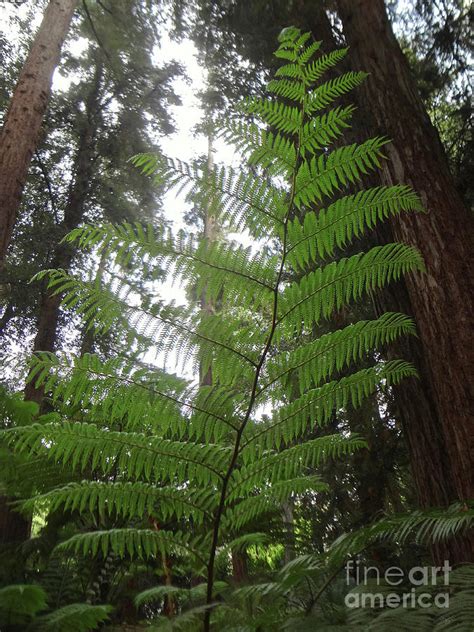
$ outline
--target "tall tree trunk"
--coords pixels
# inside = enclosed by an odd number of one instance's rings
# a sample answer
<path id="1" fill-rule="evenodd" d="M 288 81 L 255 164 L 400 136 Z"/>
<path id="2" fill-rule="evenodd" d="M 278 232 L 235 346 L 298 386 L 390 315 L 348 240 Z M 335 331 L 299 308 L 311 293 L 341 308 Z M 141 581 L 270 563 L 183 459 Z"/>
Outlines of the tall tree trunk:
<path id="1" fill-rule="evenodd" d="M 53 73 L 59 62 L 61 49 L 69 28 L 78 0 L 51 0 L 46 8 L 43 19 L 21 73 L 12 97 L 3 127 L 0 133 L 0 270 L 3 265 L 21 198 L 22 191 L 26 180 L 29 164 L 37 143 L 43 119 L 49 100 Z"/>
<path id="2" fill-rule="evenodd" d="M 86 100 L 86 108 L 83 127 L 80 134 L 74 169 L 74 173 L 64 213 L 64 219 L 61 225 L 61 236 L 65 235 L 79 225 L 83 218 L 86 199 L 88 195 L 95 166 L 93 160 L 95 151 L 98 121 L 98 115 L 100 111 L 100 95 L 103 72 L 102 63 L 98 61 L 89 94 Z M 60 313 L 61 295 L 53 295 L 46 287 L 43 292 L 39 311 L 37 331 L 33 346 L 33 351 L 51 351 L 55 350 Z M 75 253 L 74 249 L 70 244 L 58 243 L 50 267 L 68 270 Z M 34 382 L 28 382 L 25 389 L 25 399 L 42 403 L 44 394 L 44 387 L 36 388 Z"/>
<path id="3" fill-rule="evenodd" d="M 429 119 L 405 60 L 391 29 L 382 0 L 337 0 L 346 40 L 350 46 L 349 61 L 351 68 L 369 71 L 371 75 L 362 87 L 349 96 L 358 106 L 349 142 L 360 141 L 374 134 L 388 135 L 395 140 L 384 173 L 366 182 L 368 186 L 408 182 L 421 194 L 429 214 L 420 216 L 402 216 L 393 223 L 380 226 L 377 230 L 378 240 L 384 242 L 398 239 L 416 245 L 424 255 L 429 275 L 417 275 L 392 286 L 376 297 L 376 311 L 399 311 L 414 315 L 422 340 L 406 340 L 392 346 L 396 355 L 413 361 L 421 378 L 406 380 L 396 389 L 397 417 L 401 420 L 409 452 L 411 468 L 420 507 L 444 506 L 457 499 L 472 498 L 472 461 L 469 444 L 469 420 L 472 416 L 472 400 L 468 399 L 468 374 L 472 375 L 472 358 L 467 357 L 473 345 L 466 342 L 470 332 L 467 324 L 473 312 L 468 269 L 470 236 L 455 233 L 456 224 L 472 231 L 472 222 L 455 188 L 439 138 Z M 314 5 L 306 0 L 297 0 L 294 5 L 296 23 L 304 30 L 311 30 L 316 38 L 329 43 L 326 48 L 336 48 L 332 28 L 322 3 Z M 472 559 L 472 544 L 461 537 L 432 552 L 438 561 L 448 556 L 454 562 Z M 458 322 L 463 331 L 464 349 L 455 351 L 452 346 L 457 327 L 451 325 L 451 304 L 461 306 Z M 450 235 L 464 242 L 459 251 Z M 445 361 L 452 362 L 449 370 L 444 371 Z M 451 258 L 446 269 L 444 265 L 447 256 Z M 464 294 L 472 304 L 463 303 Z M 439 185 L 447 194 L 440 193 Z"/>
<path id="4" fill-rule="evenodd" d="M 473 219 L 458 194 L 439 137 L 428 116 L 417 90 L 406 60 L 391 29 L 383 0 L 338 0 L 337 4 L 346 40 L 350 46 L 352 65 L 372 73 L 360 90 L 365 106 L 364 112 L 374 121 L 373 132 L 390 136 L 393 140 L 387 151 L 389 159 L 384 167 L 383 179 L 386 183 L 407 182 L 421 195 L 427 214 L 403 214 L 391 222 L 396 238 L 416 246 L 423 255 L 427 270 L 425 274 L 412 274 L 407 280 L 407 287 L 413 312 L 417 322 L 431 386 L 431 395 L 442 427 L 427 428 L 424 437 L 428 444 L 418 447 L 422 464 L 431 447 L 430 436 L 442 433 L 454 489 L 448 491 L 450 501 L 474 499 L 473 462 L 472 455 L 474 431 L 474 400 L 472 391 L 474 332 L 474 285 L 470 265 L 473 248 Z M 419 425 L 425 423 L 419 410 Z"/>
<path id="5" fill-rule="evenodd" d="M 215 212 L 213 208 L 213 202 L 211 198 L 207 207 L 203 209 L 203 239 L 209 248 L 216 239 L 216 221 Z M 200 301 L 200 310 L 205 314 L 212 315 L 215 311 L 215 304 L 207 297 L 207 290 L 205 285 L 201 294 Z M 201 360 L 200 367 L 200 382 L 201 386 L 212 386 L 213 382 L 212 373 L 212 366 L 205 367 Z M 208 171 L 211 172 L 214 166 L 213 151 L 213 140 L 212 131 L 208 132 L 208 144 L 207 167 Z"/>

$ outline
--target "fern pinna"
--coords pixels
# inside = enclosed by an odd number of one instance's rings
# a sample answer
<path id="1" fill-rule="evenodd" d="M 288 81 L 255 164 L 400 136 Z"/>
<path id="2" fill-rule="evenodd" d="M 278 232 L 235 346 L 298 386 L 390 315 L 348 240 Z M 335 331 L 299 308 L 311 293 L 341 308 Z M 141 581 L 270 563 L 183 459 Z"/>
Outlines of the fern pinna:
<path id="1" fill-rule="evenodd" d="M 349 304 L 409 272 L 422 270 L 421 256 L 414 248 L 400 243 L 385 244 L 343 259 L 336 254 L 379 222 L 397 213 L 422 210 L 418 196 L 407 186 L 397 185 L 348 192 L 346 188 L 380 165 L 386 140 L 379 137 L 343 147 L 340 140 L 351 119 L 352 107 L 326 108 L 365 79 L 363 72 L 347 72 L 321 84 L 320 78 L 344 57 L 346 50 L 321 55 L 309 35 L 290 27 L 281 34 L 276 56 L 284 61 L 269 85 L 267 98 L 248 98 L 221 130 L 223 138 L 238 145 L 251 167 L 247 173 L 226 167 L 186 163 L 161 156 L 139 155 L 134 164 L 168 188 L 187 189 L 192 201 L 212 208 L 224 228 L 251 236 L 254 247 L 221 239 L 211 243 L 153 225 L 84 226 L 66 237 L 109 257 L 109 270 L 100 287 L 57 271 L 48 271 L 50 287 L 64 296 L 64 304 L 79 311 L 96 329 L 121 331 L 129 353 L 105 361 L 94 355 L 72 358 L 36 354 L 29 377 L 44 385 L 60 409 L 55 418 L 46 417 L 34 425 L 9 431 L 18 452 L 47 454 L 50 459 L 87 474 L 91 479 L 54 489 L 32 501 L 126 518 L 128 527 L 77 534 L 61 546 L 75 551 L 145 557 L 180 553 L 191 558 L 207 580 L 205 606 L 186 617 L 203 617 L 204 630 L 209 630 L 216 608 L 214 585 L 216 553 L 225 545 L 232 548 L 257 538 L 250 531 L 259 518 L 293 494 L 324 486 L 314 473 L 321 461 L 362 448 L 365 442 L 358 436 L 326 435 L 307 440 L 309 431 L 328 422 L 336 411 L 359 404 L 363 398 L 415 374 L 414 368 L 404 360 L 376 361 L 357 370 L 356 363 L 398 337 L 415 332 L 413 322 L 403 314 L 388 313 L 375 320 L 354 323 L 315 339 L 318 324 Z M 163 268 L 221 306 L 217 312 L 181 306 L 144 295 L 127 277 L 127 270 L 138 261 L 145 275 Z M 195 366 L 195 374 L 212 365 L 213 385 L 171 384 L 169 376 L 138 362 L 139 352 L 147 347 Z M 182 529 L 150 528 L 149 515 L 165 524 L 172 516 Z M 300 385 L 297 397 L 289 386 L 289 375 Z"/>

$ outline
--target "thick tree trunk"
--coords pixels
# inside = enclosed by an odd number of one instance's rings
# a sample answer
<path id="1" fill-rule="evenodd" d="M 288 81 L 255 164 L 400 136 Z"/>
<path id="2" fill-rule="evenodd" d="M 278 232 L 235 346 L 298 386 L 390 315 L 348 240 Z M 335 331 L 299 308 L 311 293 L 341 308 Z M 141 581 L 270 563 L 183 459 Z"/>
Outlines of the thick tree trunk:
<path id="1" fill-rule="evenodd" d="M 26 519 L 19 513 L 12 510 L 9 504 L 13 499 L 0 495 L 0 545 L 5 545 L 23 542 L 29 537 L 31 525 L 30 521 Z"/>
<path id="2" fill-rule="evenodd" d="M 450 500 L 474 498 L 472 447 L 474 434 L 474 405 L 472 387 L 473 367 L 474 285 L 470 267 L 473 248 L 473 218 L 464 205 L 455 187 L 440 140 L 428 116 L 418 93 L 405 58 L 395 38 L 387 16 L 383 0 L 337 0 L 346 39 L 351 48 L 352 64 L 372 73 L 360 90 L 375 125 L 374 132 L 387 135 L 394 140 L 387 150 L 389 160 L 385 163 L 383 178 L 386 183 L 403 182 L 410 183 L 422 198 L 427 214 L 403 214 L 393 222 L 394 233 L 398 239 L 416 246 L 423 255 L 427 270 L 425 274 L 413 274 L 407 280 L 409 297 L 417 323 L 432 387 L 433 400 L 440 420 L 454 485 Z"/>
<path id="3" fill-rule="evenodd" d="M 430 372 L 420 344 L 417 340 L 406 339 L 391 346 L 395 357 L 402 357 L 413 362 L 419 371 L 420 379 L 405 380 L 396 390 L 397 410 L 393 411 L 402 424 L 409 451 L 412 473 L 420 507 L 442 506 L 448 504 L 455 496 L 455 489 L 438 410 L 435 404 Z M 313 6 L 305 0 L 299 0 L 295 7 L 297 14 L 293 18 L 303 30 L 311 30 L 315 38 L 323 40 L 323 48 L 327 51 L 338 48 L 323 3 Z M 357 102 L 357 109 L 350 132 L 343 137 L 345 142 L 362 142 L 374 133 L 375 122 L 372 118 L 370 105 L 366 101 L 366 97 L 359 88 L 348 96 L 347 102 Z M 402 281 L 387 288 L 383 292 L 375 296 L 375 310 L 377 316 L 386 311 L 396 311 L 413 315 L 413 311 L 405 283 Z M 377 227 L 376 242 L 390 242 L 395 239 L 392 228 L 388 223 Z M 380 175 L 376 173 L 366 179 L 365 186 L 379 186 L 381 182 Z M 348 63 L 353 66 L 350 58 Z"/>
<path id="4" fill-rule="evenodd" d="M 31 158 L 37 143 L 43 119 L 49 100 L 53 73 L 59 62 L 61 49 L 69 28 L 78 0 L 51 0 L 46 8 L 43 19 L 21 73 L 12 97 L 3 128 L 0 133 L 0 269 L 3 264 L 13 228 Z"/>
<path id="5" fill-rule="evenodd" d="M 407 342 L 403 354 L 416 363 L 420 373 L 419 387 L 411 380 L 397 388 L 397 402 L 409 449 L 412 471 L 421 507 L 438 506 L 474 497 L 472 445 L 474 412 L 471 385 L 473 373 L 472 340 L 474 309 L 473 285 L 469 265 L 473 242 L 473 220 L 458 194 L 438 135 L 430 121 L 415 85 L 405 58 L 394 36 L 382 0 L 338 0 L 338 8 L 350 54 L 351 66 L 371 72 L 370 77 L 358 91 L 359 115 L 371 132 L 389 136 L 392 140 L 382 175 L 382 182 L 388 184 L 400 182 L 409 183 L 421 196 L 428 214 L 402 215 L 380 231 L 382 240 L 398 239 L 416 246 L 422 252 L 427 268 L 426 273 L 412 275 L 392 293 L 381 298 L 382 310 L 389 308 L 412 313 L 416 319 L 421 343 Z M 447 557 L 453 563 L 473 560 L 473 542 L 468 539 L 457 539 L 433 552 L 438 560 Z"/>
<path id="6" fill-rule="evenodd" d="M 470 480 L 472 469 L 469 453 L 469 405 L 467 391 L 469 367 L 457 369 L 459 359 L 463 363 L 472 347 L 472 341 L 460 352 L 450 348 L 457 328 L 451 326 L 451 303 L 465 309 L 459 320 L 464 333 L 469 335 L 467 320 L 474 311 L 461 300 L 464 293 L 472 300 L 472 289 L 468 288 L 468 237 L 461 234 L 455 237 L 465 241 L 458 254 L 456 246 L 450 246 L 450 237 L 457 222 L 468 230 L 471 220 L 462 204 L 449 172 L 441 144 L 418 94 L 404 57 L 391 30 L 382 0 L 339 0 L 338 6 L 346 40 L 350 46 L 349 62 L 352 69 L 362 69 L 372 73 L 364 85 L 349 96 L 358 106 L 349 142 L 360 141 L 377 133 L 394 138 L 394 154 L 389 156 L 395 163 L 382 173 L 382 182 L 388 184 L 408 182 L 423 196 L 427 210 L 436 209 L 427 216 L 403 217 L 392 226 L 386 224 L 377 228 L 378 240 L 384 243 L 396 239 L 415 244 L 422 252 L 428 265 L 428 275 L 418 275 L 407 280 L 392 286 L 376 297 L 376 311 L 401 311 L 415 316 L 421 335 L 421 341 L 407 340 L 393 346 L 394 355 L 413 361 L 419 372 L 420 380 L 406 380 L 396 390 L 396 415 L 402 422 L 410 456 L 410 462 L 420 507 L 444 506 L 457 499 L 473 498 Z M 328 50 L 336 47 L 331 27 L 322 3 L 314 4 L 299 0 L 294 4 L 302 30 L 311 30 Z M 442 560 L 447 556 L 454 562 L 472 558 L 471 543 L 458 538 L 444 550 L 434 551 L 435 557 Z M 452 257 L 447 269 L 440 269 L 441 254 Z M 440 182 L 453 195 L 438 195 Z M 378 176 L 365 184 L 372 187 L 382 184 Z M 450 370 L 444 373 L 445 358 L 452 362 Z M 459 281 L 458 289 L 451 288 L 451 278 Z M 451 402 L 458 402 L 457 411 L 451 410 Z M 449 203 L 440 210 L 442 199 Z M 459 449 L 465 453 L 461 459 L 457 454 Z M 457 426 L 453 433 L 448 429 Z"/>

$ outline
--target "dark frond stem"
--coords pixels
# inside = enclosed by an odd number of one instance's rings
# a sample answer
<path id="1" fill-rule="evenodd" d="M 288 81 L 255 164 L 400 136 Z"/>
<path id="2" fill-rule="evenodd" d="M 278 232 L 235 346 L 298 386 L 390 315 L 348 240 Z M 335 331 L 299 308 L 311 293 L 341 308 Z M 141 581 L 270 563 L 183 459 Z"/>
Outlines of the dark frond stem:
<path id="1" fill-rule="evenodd" d="M 150 317 L 158 320 L 175 328 L 211 344 L 218 346 L 230 352 L 235 354 L 256 368 L 257 367 L 257 363 L 249 357 L 226 343 L 207 337 L 191 328 L 151 312 L 140 307 L 133 306 L 118 300 L 113 297 L 110 297 L 111 300 L 132 311 L 140 312 Z"/>
<path id="2" fill-rule="evenodd" d="M 294 201 L 296 188 L 296 177 L 301 157 L 300 151 L 301 133 L 301 128 L 298 132 L 298 138 L 296 144 L 296 158 L 286 216 L 283 224 L 282 255 L 278 274 L 273 291 L 274 296 L 273 300 L 272 319 L 268 337 L 259 361 L 256 367 L 249 403 L 244 417 L 236 435 L 232 457 L 223 480 L 219 504 L 215 515 L 211 546 L 211 550 L 207 568 L 208 572 L 206 602 L 208 606 L 212 603 L 214 578 L 214 566 L 219 537 L 219 531 L 227 494 L 227 489 L 239 455 L 243 433 L 252 414 L 257 395 L 260 375 L 268 355 L 278 323 L 278 302 L 281 284 L 283 277 L 286 259 L 288 224 L 290 219 Z M 210 632 L 211 610 L 206 610 L 204 617 L 204 632 Z M 302 120 L 304 120 L 304 102 L 302 108 Z"/>

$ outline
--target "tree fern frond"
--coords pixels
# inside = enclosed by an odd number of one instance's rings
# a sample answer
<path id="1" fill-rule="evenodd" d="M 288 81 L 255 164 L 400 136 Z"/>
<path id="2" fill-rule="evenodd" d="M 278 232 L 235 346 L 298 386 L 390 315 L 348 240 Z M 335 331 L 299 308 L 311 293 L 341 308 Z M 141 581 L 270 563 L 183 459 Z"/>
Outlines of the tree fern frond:
<path id="1" fill-rule="evenodd" d="M 108 605 L 94 605 L 82 603 L 74 603 L 62 607 L 56 610 L 51 613 L 37 618 L 34 625 L 35 629 L 46 632 L 56 632 L 59 630 L 66 630 L 69 632 L 89 632 L 98 628 L 109 619 L 109 614 L 113 611 L 113 607 Z"/>
<path id="2" fill-rule="evenodd" d="M 10 429 L 7 435 L 15 444 L 16 449 L 19 453 L 42 454 L 49 459 L 66 464 L 71 468 L 79 471 L 98 468 L 105 474 L 115 471 L 122 472 L 131 479 L 138 479 L 142 476 L 149 481 L 166 481 L 183 483 L 192 480 L 200 484 L 216 484 L 221 477 L 228 457 L 229 448 L 224 446 L 204 445 L 195 443 L 172 441 L 158 437 L 148 436 L 138 433 L 127 433 L 98 428 L 95 424 L 63 422 L 42 424 L 38 423 L 26 427 Z"/>
<path id="3" fill-rule="evenodd" d="M 267 171 L 268 175 L 277 176 L 281 175 L 287 177 L 293 173 L 296 163 L 296 149 L 293 143 L 286 137 L 262 128 L 255 124 L 242 121 L 232 121 L 227 124 L 222 134 L 223 139 L 235 145 L 248 160 L 248 164 L 258 166 Z"/>
<path id="4" fill-rule="evenodd" d="M 330 145 L 336 139 L 342 135 L 344 129 L 350 127 L 349 122 L 351 120 L 354 107 L 350 106 L 335 108 L 324 114 L 313 118 L 303 126 L 301 137 L 301 143 L 300 147 L 302 151 L 314 154 L 318 151 Z"/>
<path id="5" fill-rule="evenodd" d="M 309 391 L 295 401 L 280 408 L 275 414 L 270 424 L 264 428 L 253 431 L 253 435 L 249 437 L 248 442 L 256 441 L 268 447 L 286 445 L 303 436 L 305 432 L 317 426 L 325 425 L 331 418 L 335 410 L 344 409 L 350 404 L 355 407 L 359 406 L 364 398 L 374 393 L 378 387 L 396 385 L 403 379 L 417 376 L 415 368 L 409 363 L 399 360 L 395 360 L 376 365 L 367 369 L 363 369 L 337 381 L 329 382 L 320 387 Z"/>
<path id="6" fill-rule="evenodd" d="M 377 187 L 361 191 L 355 194 L 340 198 L 328 207 L 317 212 L 311 211 L 305 213 L 303 223 L 296 217 L 289 225 L 289 245 L 287 260 L 295 270 L 305 269 L 311 262 L 315 262 L 328 256 L 333 256 L 335 248 L 343 248 L 355 238 L 361 237 L 367 229 L 372 229 L 377 222 L 401 212 L 422 211 L 421 201 L 411 188 L 403 185 L 397 185 L 386 187 Z"/>
<path id="7" fill-rule="evenodd" d="M 318 40 L 313 42 L 305 47 L 298 53 L 298 62 L 301 67 L 306 67 L 308 63 L 315 54 L 317 52 L 318 52 L 323 42 Z"/>
<path id="8" fill-rule="evenodd" d="M 206 592 L 206 584 L 199 584 L 190 588 L 178 586 L 161 585 L 150 588 L 143 591 L 137 595 L 134 600 L 137 607 L 141 606 L 152 601 L 160 600 L 169 595 L 192 604 L 204 600 Z M 228 583 L 221 581 L 216 581 L 216 593 L 220 593 L 228 588 Z"/>
<path id="9" fill-rule="evenodd" d="M 175 265 L 174 276 L 199 279 L 203 275 L 209 280 L 209 272 L 213 273 L 211 278 L 214 283 L 219 283 L 219 292 L 222 288 L 222 281 L 219 276 L 238 275 L 245 281 L 258 284 L 267 289 L 272 289 L 272 282 L 275 275 L 274 268 L 264 253 L 252 254 L 251 249 L 239 245 L 217 242 L 210 244 L 203 241 L 198 242 L 183 231 L 179 231 L 175 237 L 171 232 L 156 231 L 151 225 L 143 227 L 140 223 L 130 224 L 124 223 L 117 226 L 87 226 L 72 232 L 67 238 L 70 241 L 79 241 L 85 245 L 92 244 L 99 247 L 99 252 L 113 252 L 116 265 L 127 265 L 131 252 L 145 260 L 151 259 L 152 267 L 164 266 L 171 274 L 170 265 Z"/>
<path id="10" fill-rule="evenodd" d="M 275 72 L 275 77 L 286 77 L 292 79 L 303 79 L 304 75 L 303 74 L 303 69 L 301 64 L 295 63 L 287 63 L 289 64 L 284 64 L 278 68 Z"/>
<path id="11" fill-rule="evenodd" d="M 210 610 L 214 614 L 216 610 L 222 608 L 222 604 L 218 602 L 195 606 L 178 614 L 171 619 L 165 616 L 161 616 L 154 618 L 152 624 L 147 629 L 151 632 L 194 632 L 199 629 L 202 622 L 203 615 Z"/>
<path id="12" fill-rule="evenodd" d="M 474 508 L 472 504 L 466 505 L 456 503 L 447 508 L 415 511 L 409 514 L 400 514 L 387 517 L 351 534 L 344 534 L 333 543 L 329 552 L 330 563 L 338 563 L 349 555 L 354 555 L 374 542 L 386 541 L 401 544 L 409 541 L 426 544 L 448 540 L 458 534 L 466 533 L 474 527 Z"/>
<path id="13" fill-rule="evenodd" d="M 331 68 L 335 66 L 343 60 L 347 54 L 348 48 L 341 48 L 322 55 L 312 62 L 307 64 L 304 69 L 304 78 L 308 85 L 315 84 L 321 77 L 321 76 Z"/>
<path id="14" fill-rule="evenodd" d="M 56 546 L 59 551 L 71 551 L 77 553 L 97 555 L 100 550 L 105 557 L 111 552 L 120 557 L 128 556 L 134 559 L 145 559 L 173 554 L 190 554 L 201 563 L 205 564 L 200 548 L 201 544 L 199 540 L 192 539 L 189 535 L 175 531 L 127 528 L 90 532 L 77 534 Z"/>
<path id="15" fill-rule="evenodd" d="M 272 127 L 275 127 L 279 132 L 289 134 L 296 134 L 302 125 L 302 113 L 298 108 L 280 103 L 276 101 L 272 102 L 265 99 L 249 98 L 244 100 L 241 106 L 243 112 L 249 115 L 257 115 L 261 121 Z"/>
<path id="16" fill-rule="evenodd" d="M 304 101 L 306 94 L 306 90 L 304 82 L 293 79 L 290 80 L 286 79 L 273 79 L 267 83 L 267 91 L 282 98 L 301 103 Z"/>
<path id="17" fill-rule="evenodd" d="M 251 230 L 257 226 L 274 234 L 276 228 L 283 223 L 286 206 L 285 201 L 285 193 L 266 181 L 253 175 L 239 172 L 229 167 L 215 168 L 210 174 L 208 182 L 209 190 L 209 195 L 222 194 L 220 213 L 222 220 L 228 222 L 230 226 L 247 227 Z"/>
<path id="18" fill-rule="evenodd" d="M 79 483 L 72 483 L 52 490 L 21 503 L 21 507 L 26 510 L 32 511 L 38 506 L 45 505 L 51 512 L 61 507 L 65 510 L 84 512 L 92 512 L 97 511 L 101 516 L 110 515 L 116 515 L 125 518 L 140 518 L 146 515 L 157 517 L 166 521 L 172 517 L 179 519 L 192 517 L 193 523 L 200 524 L 206 518 L 211 517 L 211 511 L 215 504 L 215 496 L 212 491 L 204 490 L 197 492 L 184 488 L 180 489 L 172 486 L 161 487 L 141 482 L 115 482 L 83 481 Z"/>
<path id="19" fill-rule="evenodd" d="M 82 404 L 96 422 L 100 421 L 104 426 L 118 420 L 130 430 L 140 427 L 143 431 L 147 425 L 164 435 L 181 438 L 185 434 L 187 425 L 182 415 L 191 411 L 231 427 L 231 422 L 221 415 L 194 400 L 195 390 L 191 387 L 178 395 L 161 383 L 156 372 L 146 368 L 136 368 L 134 363 L 124 363 L 121 358 L 103 361 L 97 356 L 89 354 L 71 359 L 45 352 L 39 352 L 31 358 L 29 378 L 38 387 L 44 387 L 46 392 L 53 390 L 53 402 L 62 402 L 75 406 Z"/>
<path id="20" fill-rule="evenodd" d="M 185 360 L 189 359 L 198 345 L 207 345 L 220 348 L 254 366 L 256 361 L 251 357 L 252 351 L 241 350 L 227 343 L 230 338 L 243 347 L 247 341 L 231 336 L 229 332 L 236 332 L 235 323 L 229 321 L 229 314 L 226 322 L 219 318 L 219 327 L 199 327 L 203 319 L 202 315 L 196 316 L 193 310 L 170 305 L 166 306 L 160 305 L 149 308 L 145 305 L 135 305 L 127 302 L 114 292 L 70 276 L 61 270 L 45 271 L 50 276 L 49 287 L 56 293 L 64 293 L 63 302 L 67 307 L 73 307 L 100 332 L 106 332 L 119 327 L 127 332 L 133 340 L 148 339 L 155 347 L 157 351 L 164 350 L 166 360 L 171 349 Z M 205 316 L 209 325 L 217 319 Z"/>
<path id="21" fill-rule="evenodd" d="M 244 465 L 238 470 L 234 470 L 229 495 L 229 501 L 235 500 L 244 491 L 251 492 L 257 487 L 262 487 L 269 484 L 275 485 L 279 482 L 300 477 L 306 468 L 316 468 L 322 463 L 332 458 L 336 458 L 366 447 L 365 441 L 356 435 L 349 437 L 343 437 L 339 435 L 325 435 L 288 448 L 278 452 L 262 453 L 260 450 L 260 456 L 251 460 L 248 465 Z M 258 439 L 262 447 L 261 437 L 265 436 L 266 430 L 259 430 L 248 442 Z M 275 442 L 272 447 L 279 444 Z"/>
<path id="22" fill-rule="evenodd" d="M 16 584 L 2 587 L 0 590 L 0 620 L 3 625 L 14 625 L 16 626 L 27 623 L 30 618 L 46 608 L 47 604 L 47 596 L 44 590 L 41 586 L 34 584 Z"/>
<path id="23" fill-rule="evenodd" d="M 351 71 L 343 74 L 315 88 L 309 95 L 307 106 L 307 113 L 311 114 L 328 106 L 338 98 L 349 92 L 360 85 L 367 78 L 368 74 L 364 72 L 355 72 Z"/>
<path id="24" fill-rule="evenodd" d="M 413 247 L 397 243 L 374 247 L 366 253 L 360 253 L 348 258 L 331 263 L 308 274 L 285 289 L 282 296 L 279 319 L 279 323 L 283 323 L 291 313 L 292 329 L 299 332 L 310 327 L 351 301 L 355 301 L 365 293 L 379 288 L 409 272 L 423 270 L 423 263 L 419 252 Z"/>
<path id="25" fill-rule="evenodd" d="M 379 158 L 383 157 L 381 149 L 388 141 L 382 138 L 376 137 L 366 141 L 360 145 L 354 144 L 338 148 L 327 155 L 321 154 L 317 157 L 313 157 L 310 161 L 302 163 L 297 174 L 294 203 L 300 209 L 321 202 L 323 198 L 331 195 L 349 182 L 354 183 L 361 179 L 362 175 L 380 166 Z"/>
<path id="26" fill-rule="evenodd" d="M 266 513 L 273 512 L 281 508 L 282 503 L 293 497 L 303 494 L 308 491 L 327 491 L 328 485 L 321 480 L 319 476 L 307 476 L 309 475 L 272 483 L 267 486 L 256 490 L 255 494 L 239 501 L 237 505 L 230 509 L 226 509 L 223 519 L 223 529 L 227 532 L 235 532 L 241 529 L 249 523 L 254 522 Z"/>
<path id="27" fill-rule="evenodd" d="M 353 362 L 362 358 L 370 351 L 392 342 L 401 336 L 412 335 L 416 334 L 413 320 L 406 315 L 387 312 L 378 319 L 371 321 L 360 321 L 345 328 L 324 335 L 290 352 L 283 352 L 277 355 L 269 362 L 268 367 L 269 382 L 261 387 L 259 393 L 264 391 L 270 385 L 290 375 L 295 377 L 301 394 L 307 390 L 318 385 Z"/>

